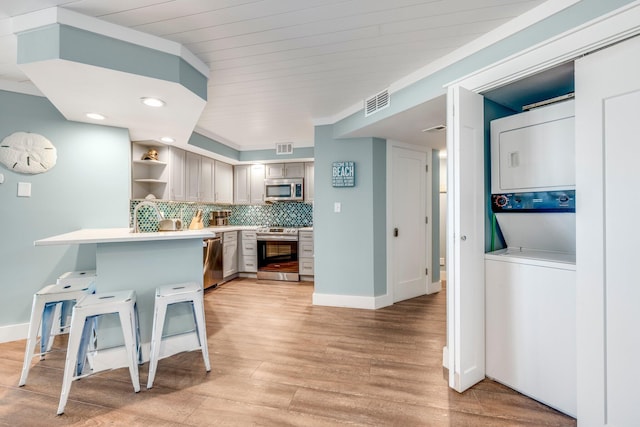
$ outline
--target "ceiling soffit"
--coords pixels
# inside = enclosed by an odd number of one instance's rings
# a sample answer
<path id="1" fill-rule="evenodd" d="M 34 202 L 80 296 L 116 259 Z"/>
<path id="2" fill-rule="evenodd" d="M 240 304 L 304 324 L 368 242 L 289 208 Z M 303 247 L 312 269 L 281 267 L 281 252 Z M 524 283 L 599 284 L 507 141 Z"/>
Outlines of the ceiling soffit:
<path id="1" fill-rule="evenodd" d="M 128 128 L 132 140 L 157 140 L 164 136 L 172 137 L 179 145 L 187 143 L 206 104 L 207 94 L 207 73 L 203 75 L 200 64 L 194 64 L 179 55 L 116 38 L 109 35 L 99 34 L 86 29 L 59 22 L 46 23 L 38 22 L 37 26 L 16 31 L 18 42 L 18 65 L 34 84 L 68 120 L 96 123 L 84 115 L 89 112 L 95 112 L 107 117 L 99 124 Z M 161 108 L 149 108 L 141 103 L 142 97 L 154 97 L 162 99 L 166 104 Z M 100 21 L 94 18 L 83 17 L 89 20 Z M 185 48 L 181 47 L 177 51 L 184 52 Z"/>

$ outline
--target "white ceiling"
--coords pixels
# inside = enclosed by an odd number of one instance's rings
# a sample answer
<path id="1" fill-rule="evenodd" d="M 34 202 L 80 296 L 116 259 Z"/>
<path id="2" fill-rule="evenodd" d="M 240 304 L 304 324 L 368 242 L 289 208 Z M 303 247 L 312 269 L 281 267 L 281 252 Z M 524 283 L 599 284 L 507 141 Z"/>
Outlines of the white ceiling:
<path id="1" fill-rule="evenodd" d="M 16 37 L 12 32 L 11 17 L 55 6 L 181 43 L 209 67 L 208 101 L 196 126 L 205 134 L 242 150 L 274 148 L 276 142 L 293 142 L 297 147 L 313 145 L 313 122 L 338 118 L 362 105 L 362 100 L 544 2 L 544 0 L 1 0 L 0 5 L 0 81 L 18 87 L 27 87 L 31 84 L 16 64 Z M 414 108 L 395 118 L 384 120 L 367 129 L 371 135 L 418 143 L 430 142 L 427 134 L 418 131 L 444 121 L 443 99 L 438 99 L 434 105 Z M 431 144 L 442 145 L 443 138 Z"/>

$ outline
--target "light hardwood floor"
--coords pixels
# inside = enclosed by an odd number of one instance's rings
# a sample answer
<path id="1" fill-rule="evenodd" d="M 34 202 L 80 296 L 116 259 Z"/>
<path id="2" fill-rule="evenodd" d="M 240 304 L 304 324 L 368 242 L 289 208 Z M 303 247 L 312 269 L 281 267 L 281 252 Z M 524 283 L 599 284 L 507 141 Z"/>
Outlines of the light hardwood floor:
<path id="1" fill-rule="evenodd" d="M 200 352 L 183 353 L 160 361 L 153 390 L 145 390 L 148 363 L 140 367 L 142 392 L 134 394 L 126 369 L 104 372 L 73 383 L 65 414 L 56 417 L 65 352 L 58 352 L 34 363 L 26 387 L 18 387 L 25 341 L 0 344 L 0 425 L 23 426 L 88 425 L 216 426 L 220 425 L 313 426 L 359 425 L 392 426 L 575 426 L 575 420 L 487 379 L 461 395 L 450 390 L 443 376 L 441 361 L 446 330 L 445 315 L 445 292 L 417 298 L 375 311 L 311 306 L 313 284 L 303 282 L 296 284 L 238 279 L 205 294 L 205 306 L 212 371 L 205 374 Z M 55 345 L 64 343 L 59 337 Z"/>

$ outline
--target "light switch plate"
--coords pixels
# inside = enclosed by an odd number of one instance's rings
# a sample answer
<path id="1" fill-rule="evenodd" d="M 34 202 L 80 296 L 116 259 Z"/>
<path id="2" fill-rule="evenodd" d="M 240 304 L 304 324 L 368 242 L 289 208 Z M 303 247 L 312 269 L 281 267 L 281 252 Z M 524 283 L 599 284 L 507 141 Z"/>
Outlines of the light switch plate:
<path id="1" fill-rule="evenodd" d="M 341 202 L 334 202 L 334 213 L 340 213 L 341 211 Z"/>
<path id="2" fill-rule="evenodd" d="M 18 184 L 18 188 L 17 193 L 18 197 L 31 197 L 31 183 L 25 182 L 19 182 Z"/>
<path id="3" fill-rule="evenodd" d="M 4 183 L 4 176 L 1 172 L 0 175 L 0 184 Z"/>

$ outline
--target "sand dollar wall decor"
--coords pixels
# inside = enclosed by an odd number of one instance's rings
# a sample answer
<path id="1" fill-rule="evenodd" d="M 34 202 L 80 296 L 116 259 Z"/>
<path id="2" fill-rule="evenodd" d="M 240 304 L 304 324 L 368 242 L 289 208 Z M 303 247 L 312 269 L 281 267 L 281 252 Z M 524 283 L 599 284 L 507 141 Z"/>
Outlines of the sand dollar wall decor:
<path id="1" fill-rule="evenodd" d="M 32 174 L 43 173 L 55 166 L 57 159 L 57 151 L 53 144 L 46 138 L 40 134 L 24 132 L 16 132 L 4 138 L 0 145 L 0 161 L 10 170 L 21 173 Z"/>

